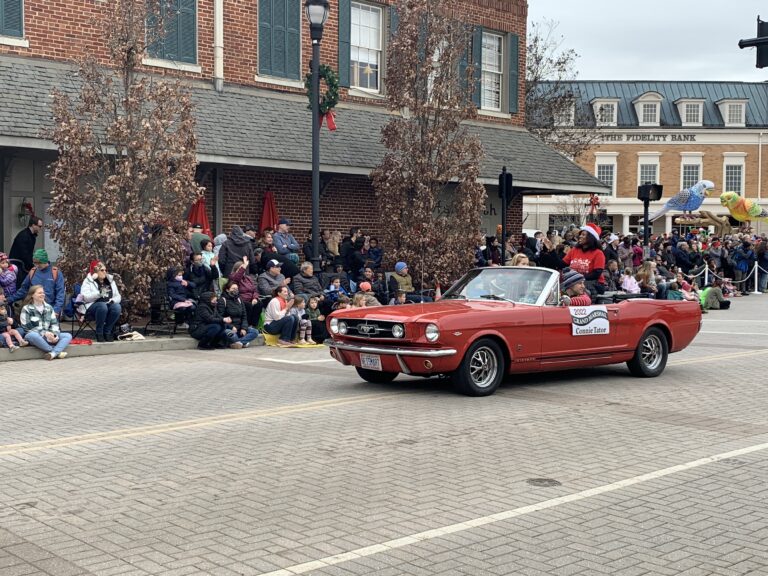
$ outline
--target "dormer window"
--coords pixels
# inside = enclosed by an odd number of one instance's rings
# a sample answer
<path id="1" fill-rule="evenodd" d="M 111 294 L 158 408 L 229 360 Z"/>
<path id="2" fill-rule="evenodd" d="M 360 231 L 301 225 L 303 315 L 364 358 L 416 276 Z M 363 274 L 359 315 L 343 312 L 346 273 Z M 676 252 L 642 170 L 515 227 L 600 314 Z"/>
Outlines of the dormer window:
<path id="1" fill-rule="evenodd" d="M 597 127 L 604 126 L 617 126 L 617 110 L 619 99 L 595 99 L 591 101 Z"/>
<path id="2" fill-rule="evenodd" d="M 642 95 L 633 101 L 640 126 L 660 126 L 660 109 L 663 98 L 658 92 L 647 92 Z"/>
<path id="3" fill-rule="evenodd" d="M 722 99 L 716 102 L 719 108 L 721 116 L 726 127 L 744 127 L 746 124 L 745 115 L 747 100 L 726 99 Z"/>
<path id="4" fill-rule="evenodd" d="M 675 101 L 681 121 L 682 126 L 703 126 L 703 99 L 694 99 L 682 98 Z"/>

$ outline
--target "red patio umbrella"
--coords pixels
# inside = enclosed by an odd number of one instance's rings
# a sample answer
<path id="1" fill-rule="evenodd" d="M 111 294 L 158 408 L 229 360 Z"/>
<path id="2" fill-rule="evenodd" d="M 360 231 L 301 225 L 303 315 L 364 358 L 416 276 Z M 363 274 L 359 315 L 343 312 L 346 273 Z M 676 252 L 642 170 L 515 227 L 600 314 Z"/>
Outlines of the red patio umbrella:
<path id="1" fill-rule="evenodd" d="M 203 229 L 203 233 L 209 236 L 209 238 L 213 238 L 206 210 L 204 197 L 200 197 L 192 206 L 188 215 L 188 223 L 191 225 L 197 223 L 201 224 Z"/>
<path id="2" fill-rule="evenodd" d="M 266 191 L 264 198 L 264 202 L 260 225 L 260 232 L 267 228 L 277 229 L 278 219 L 278 213 L 274 196 L 272 191 Z"/>

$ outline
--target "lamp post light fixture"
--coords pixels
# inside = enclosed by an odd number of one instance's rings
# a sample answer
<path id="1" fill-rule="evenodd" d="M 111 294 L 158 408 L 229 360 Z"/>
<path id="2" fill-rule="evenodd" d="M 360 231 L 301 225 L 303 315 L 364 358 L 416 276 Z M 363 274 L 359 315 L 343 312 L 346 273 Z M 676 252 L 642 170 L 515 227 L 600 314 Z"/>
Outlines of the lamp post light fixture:
<path id="1" fill-rule="evenodd" d="M 312 80 L 311 84 L 312 132 L 312 254 L 311 260 L 316 273 L 321 272 L 319 219 L 320 207 L 320 113 L 319 107 L 320 89 L 319 67 L 320 53 L 320 42 L 322 38 L 324 26 L 330 10 L 329 0 L 305 0 L 305 12 L 310 28 L 310 35 L 312 43 L 312 55 L 311 68 Z"/>

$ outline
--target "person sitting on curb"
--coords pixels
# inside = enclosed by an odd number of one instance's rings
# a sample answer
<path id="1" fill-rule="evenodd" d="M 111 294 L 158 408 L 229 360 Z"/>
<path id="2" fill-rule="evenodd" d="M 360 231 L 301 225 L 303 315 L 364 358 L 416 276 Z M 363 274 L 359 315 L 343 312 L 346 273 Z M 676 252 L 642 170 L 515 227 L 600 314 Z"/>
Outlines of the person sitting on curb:
<path id="1" fill-rule="evenodd" d="M 302 296 L 296 295 L 294 298 L 294 305 L 290 308 L 289 313 L 297 318 L 298 327 L 299 345 L 315 345 L 316 343 L 312 337 L 313 330 L 311 321 L 307 313 L 306 302 Z"/>
<path id="2" fill-rule="evenodd" d="M 190 336 L 199 341 L 197 348 L 201 350 L 211 350 L 225 345 L 227 340 L 225 329 L 227 324 L 231 324 L 231 318 L 221 316 L 218 309 L 218 299 L 213 291 L 202 292 L 189 329 Z"/>
<path id="3" fill-rule="evenodd" d="M 316 341 L 322 342 L 329 337 L 325 322 L 326 317 L 319 307 L 319 299 L 316 297 L 310 297 L 307 308 L 307 315 L 312 324 L 312 334 L 316 336 Z"/>
<path id="4" fill-rule="evenodd" d="M 64 274 L 56 267 L 50 265 L 48 253 L 43 249 L 37 249 L 33 255 L 33 267 L 27 274 L 19 290 L 9 299 L 9 303 L 21 300 L 33 285 L 39 285 L 43 287 L 46 300 L 53 308 L 56 315 L 60 318 L 65 300 L 65 281 Z"/>
<path id="5" fill-rule="evenodd" d="M 96 323 L 96 336 L 97 342 L 114 342 L 114 327 L 120 317 L 122 311 L 121 304 L 121 296 L 113 276 L 107 273 L 106 266 L 98 261 L 92 261 L 90 268 L 90 272 L 83 281 L 80 293 L 82 301 L 78 308 L 80 313 L 85 314 L 86 318 L 95 319 Z"/>
<path id="6" fill-rule="evenodd" d="M 278 346 L 292 346 L 295 339 L 298 327 L 298 317 L 288 314 L 289 309 L 293 306 L 294 300 L 290 298 L 290 294 L 287 286 L 280 286 L 274 290 L 272 299 L 269 303 L 266 309 L 264 327 L 264 331 L 273 335 L 279 335 Z"/>
<path id="7" fill-rule="evenodd" d="M 67 357 L 66 348 L 72 339 L 71 334 L 60 331 L 59 323 L 54 309 L 46 300 L 46 295 L 43 286 L 33 285 L 29 289 L 23 302 L 23 306 L 20 315 L 20 324 L 25 331 L 25 339 L 32 345 L 44 352 L 46 360 L 63 359 Z"/>
<path id="8" fill-rule="evenodd" d="M 230 281 L 225 286 L 219 303 L 222 316 L 231 318 L 231 323 L 225 326 L 226 335 L 230 343 L 230 348 L 236 349 L 249 347 L 251 342 L 259 335 L 256 329 L 249 326 L 249 319 L 246 307 L 239 295 L 239 287 L 237 283 Z"/>
<path id="9" fill-rule="evenodd" d="M 562 291 L 561 302 L 563 306 L 586 306 L 591 305 L 591 298 L 586 290 L 585 281 L 585 277 L 581 274 L 569 268 L 565 268 L 562 272 L 561 289 Z"/>
<path id="10" fill-rule="evenodd" d="M 17 348 L 27 346 L 28 342 L 24 340 L 23 336 L 13 325 L 13 318 L 9 315 L 7 306 L 4 300 L 0 302 L 0 336 L 8 348 L 10 352 L 14 352 Z M 19 345 L 14 345 L 13 340 L 14 336 Z"/>
<path id="11" fill-rule="evenodd" d="M 723 281 L 719 278 L 715 278 L 711 285 L 700 291 L 700 301 L 703 311 L 707 311 L 713 309 L 717 310 L 730 309 L 731 301 L 725 298 L 722 289 Z"/>

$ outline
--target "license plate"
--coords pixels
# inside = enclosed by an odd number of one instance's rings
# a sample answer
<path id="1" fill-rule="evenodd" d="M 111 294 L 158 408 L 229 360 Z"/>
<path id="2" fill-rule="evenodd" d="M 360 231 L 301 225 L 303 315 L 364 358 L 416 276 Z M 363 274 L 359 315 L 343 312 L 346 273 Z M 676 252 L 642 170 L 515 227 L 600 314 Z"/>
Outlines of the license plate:
<path id="1" fill-rule="evenodd" d="M 382 371 L 381 360 L 379 355 L 367 354 L 361 353 L 360 358 L 361 368 L 372 370 Z"/>

